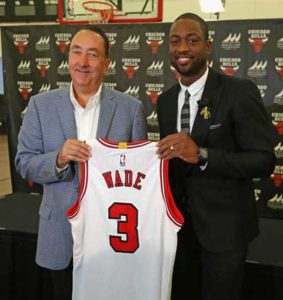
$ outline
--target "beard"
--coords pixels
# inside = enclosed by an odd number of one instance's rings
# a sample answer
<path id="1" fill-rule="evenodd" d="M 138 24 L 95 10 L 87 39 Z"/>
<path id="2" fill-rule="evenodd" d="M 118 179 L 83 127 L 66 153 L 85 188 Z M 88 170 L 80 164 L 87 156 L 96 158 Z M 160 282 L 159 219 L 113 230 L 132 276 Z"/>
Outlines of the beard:
<path id="1" fill-rule="evenodd" d="M 179 72 L 179 74 L 185 77 L 193 76 L 199 74 L 207 65 L 207 60 L 204 58 L 201 60 L 197 62 L 192 64 L 189 68 L 185 67 L 185 68 L 179 66 L 176 60 L 171 55 L 171 63 L 174 68 Z"/>

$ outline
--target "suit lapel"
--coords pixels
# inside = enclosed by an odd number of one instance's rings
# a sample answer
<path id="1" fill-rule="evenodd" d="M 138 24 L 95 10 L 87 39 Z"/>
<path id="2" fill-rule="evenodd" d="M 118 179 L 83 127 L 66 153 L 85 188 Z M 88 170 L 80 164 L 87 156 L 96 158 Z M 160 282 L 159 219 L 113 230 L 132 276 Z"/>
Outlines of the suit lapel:
<path id="1" fill-rule="evenodd" d="M 70 99 L 70 95 L 69 88 L 68 88 L 62 92 L 59 96 L 59 99 L 55 99 L 55 104 L 57 107 L 57 109 L 59 117 L 66 139 L 77 139 L 77 132 L 74 113 L 74 109 Z"/>
<path id="2" fill-rule="evenodd" d="M 165 106 L 166 112 L 167 113 L 163 115 L 167 116 L 165 121 L 168 132 L 166 132 L 166 135 L 174 133 L 178 132 L 177 131 L 177 119 L 178 99 L 178 94 L 180 89 L 180 85 L 179 84 L 175 84 L 170 91 L 167 96 L 166 107 Z"/>
<path id="3" fill-rule="evenodd" d="M 213 122 L 221 96 L 223 89 L 223 85 L 221 85 L 219 81 L 219 77 L 217 73 L 210 69 L 201 100 L 199 104 L 197 113 L 193 128 L 191 135 L 193 139 L 197 144 L 201 146 L 205 144 L 205 141 L 209 131 L 210 126 Z"/>
<path id="4" fill-rule="evenodd" d="M 109 129 L 112 121 L 117 104 L 112 100 L 113 96 L 110 91 L 103 86 L 102 89 L 101 96 L 101 100 L 99 118 L 97 132 L 97 137 L 103 137 L 107 138 L 109 133 Z"/>

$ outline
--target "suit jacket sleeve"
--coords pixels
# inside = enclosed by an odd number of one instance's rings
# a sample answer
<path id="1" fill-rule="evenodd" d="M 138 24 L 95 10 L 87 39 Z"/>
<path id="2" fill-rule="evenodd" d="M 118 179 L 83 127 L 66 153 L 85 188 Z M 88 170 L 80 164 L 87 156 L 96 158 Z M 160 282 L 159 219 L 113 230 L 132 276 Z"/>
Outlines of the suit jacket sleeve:
<path id="1" fill-rule="evenodd" d="M 274 148 L 276 139 L 272 124 L 264 106 L 259 91 L 254 83 L 245 79 L 241 79 L 223 75 L 210 70 L 209 74 L 202 98 L 208 98 L 211 115 L 210 119 L 206 120 L 200 114 L 200 108 L 197 114 L 191 135 L 193 139 L 198 146 L 208 148 L 209 153 L 207 167 L 202 171 L 196 165 L 193 169 L 194 172 L 199 172 L 201 176 L 216 176 L 230 178 L 250 178 L 265 177 L 270 175 L 274 169 L 275 161 Z M 157 109 L 160 128 L 160 134 L 161 138 L 176 132 L 178 86 L 175 85 L 159 97 Z M 188 171 L 192 171 L 192 166 L 188 164 Z"/>
<path id="2" fill-rule="evenodd" d="M 145 140 L 147 139 L 147 128 L 145 112 L 143 106 L 141 102 L 139 100 L 139 103 L 136 108 L 134 115 L 133 121 L 132 140 L 132 141 Z"/>
<path id="3" fill-rule="evenodd" d="M 68 178 L 69 179 L 70 172 L 72 172 L 72 168 L 67 168 L 59 177 L 56 171 L 56 161 L 57 155 L 66 138 L 63 131 L 55 109 L 54 110 L 48 99 L 43 97 L 33 96 L 30 100 L 18 137 L 18 147 L 15 159 L 15 164 L 17 172 L 25 179 L 41 184 L 49 183 Z"/>
<path id="4" fill-rule="evenodd" d="M 209 158 L 207 172 L 211 172 L 217 175 L 227 177 L 246 178 L 265 177 L 270 175 L 273 171 L 275 162 L 274 147 L 275 137 L 271 122 L 268 116 L 259 92 L 257 88 L 251 81 L 243 80 L 240 85 L 227 85 L 224 89 L 222 102 L 220 103 L 215 116 L 214 124 L 221 123 L 220 129 L 210 130 L 208 135 L 206 145 L 209 149 Z"/>

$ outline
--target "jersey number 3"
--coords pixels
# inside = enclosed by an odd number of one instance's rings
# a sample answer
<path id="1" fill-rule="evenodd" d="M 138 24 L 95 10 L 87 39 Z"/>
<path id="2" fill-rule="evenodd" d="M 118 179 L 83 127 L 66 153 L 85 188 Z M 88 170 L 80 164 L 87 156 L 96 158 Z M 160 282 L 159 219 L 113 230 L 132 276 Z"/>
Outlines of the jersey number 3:
<path id="1" fill-rule="evenodd" d="M 114 251 L 118 252 L 127 253 L 133 253 L 139 248 L 139 244 L 138 229 L 137 230 L 138 222 L 138 212 L 137 208 L 133 205 L 129 203 L 114 203 L 110 206 L 108 214 L 109 219 L 117 219 L 117 233 L 122 234 L 127 237 L 122 239 L 123 238 L 120 236 L 109 235 L 110 244 Z"/>

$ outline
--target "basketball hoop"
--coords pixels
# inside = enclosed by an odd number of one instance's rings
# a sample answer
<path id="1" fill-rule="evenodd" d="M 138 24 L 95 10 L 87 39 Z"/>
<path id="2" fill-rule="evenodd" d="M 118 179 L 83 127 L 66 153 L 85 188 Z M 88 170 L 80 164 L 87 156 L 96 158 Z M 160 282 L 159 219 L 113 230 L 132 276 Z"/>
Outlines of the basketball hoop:
<path id="1" fill-rule="evenodd" d="M 87 11 L 91 12 L 91 17 L 89 20 L 90 23 L 99 24 L 107 23 L 112 20 L 113 14 L 113 6 L 109 3 L 108 3 L 101 1 L 97 1 L 93 0 L 95 1 L 86 1 L 82 3 L 83 8 Z"/>

